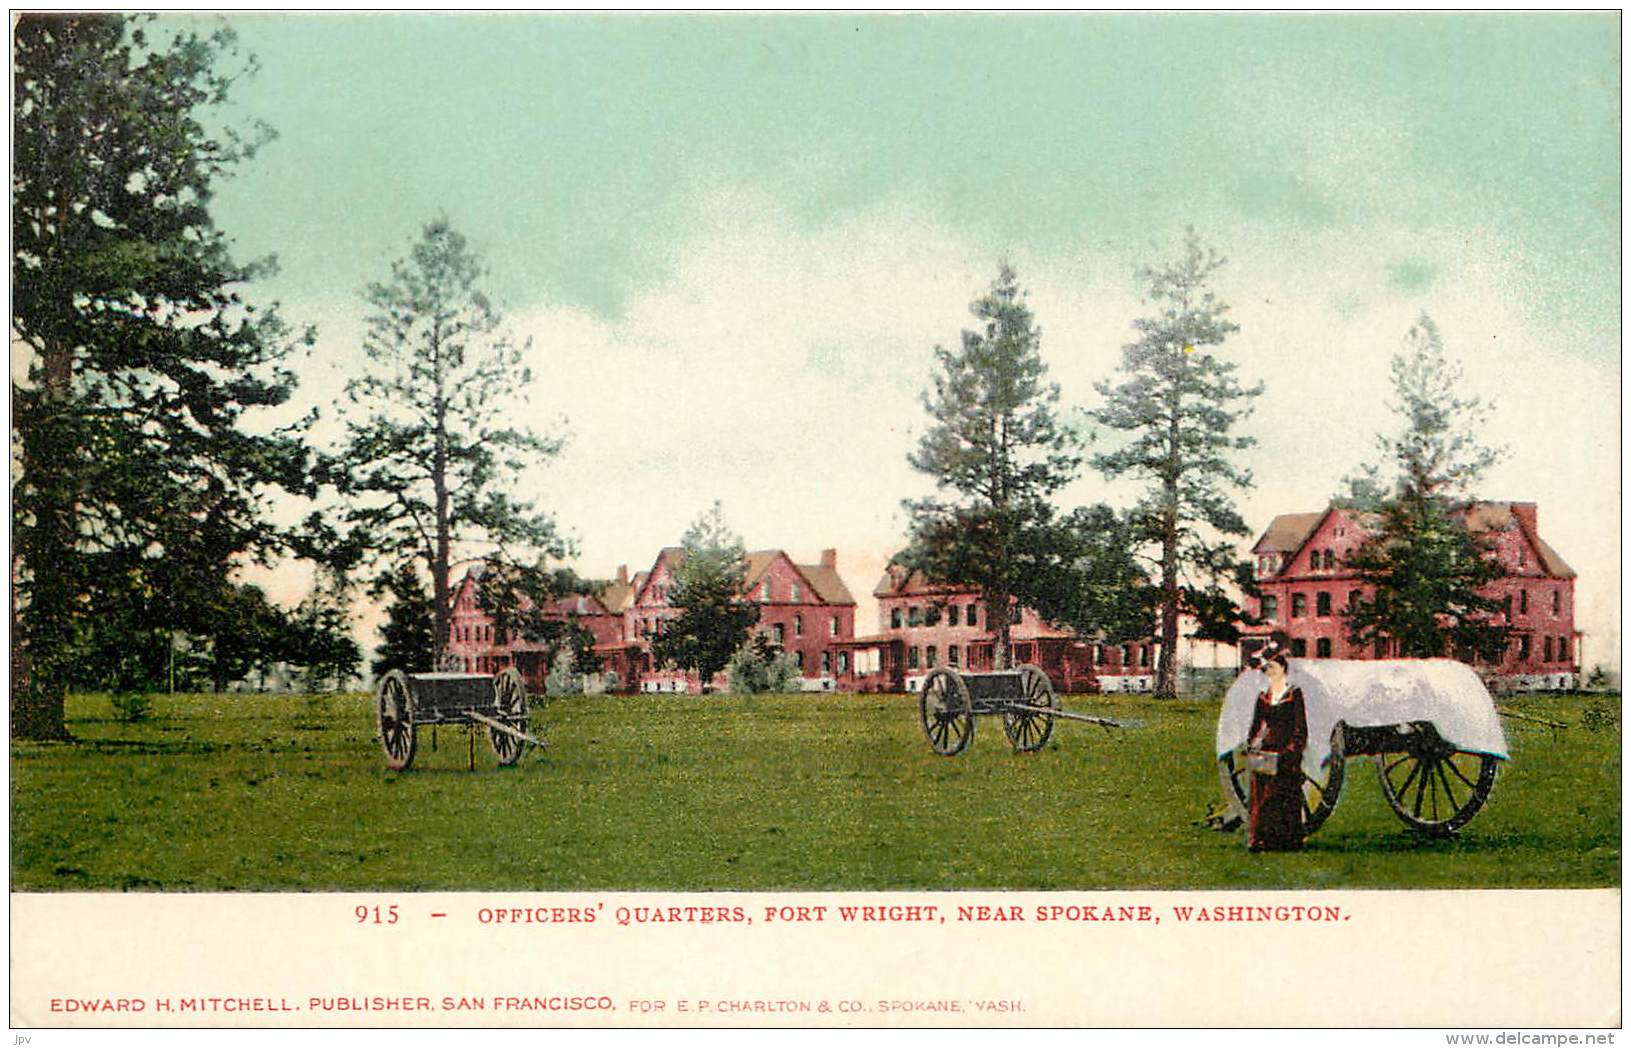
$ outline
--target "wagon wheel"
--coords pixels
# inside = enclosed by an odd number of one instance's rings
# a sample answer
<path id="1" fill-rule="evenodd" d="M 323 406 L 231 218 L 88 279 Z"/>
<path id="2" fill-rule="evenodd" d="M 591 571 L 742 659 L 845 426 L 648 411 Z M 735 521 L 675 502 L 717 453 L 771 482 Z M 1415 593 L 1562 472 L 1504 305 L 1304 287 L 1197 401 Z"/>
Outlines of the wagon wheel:
<path id="1" fill-rule="evenodd" d="M 518 669 L 509 667 L 498 674 L 494 680 L 496 719 L 520 732 L 529 729 L 525 683 Z M 487 730 L 490 744 L 501 766 L 510 766 L 518 761 L 525 746 L 523 739 L 489 726 Z"/>
<path id="2" fill-rule="evenodd" d="M 1003 716 L 1005 731 L 1016 752 L 1034 752 L 1041 749 L 1051 737 L 1055 719 L 1053 712 L 1042 713 L 1031 710 L 1005 710 Z M 1045 673 L 1036 666 L 1027 664 L 1020 667 L 1022 700 L 1025 705 L 1058 710 L 1059 702 Z"/>
<path id="3" fill-rule="evenodd" d="M 1397 816 L 1410 828 L 1435 836 L 1450 836 L 1471 820 L 1486 801 L 1495 783 L 1499 758 L 1492 755 L 1458 750 L 1430 730 L 1403 737 L 1400 746 L 1377 755 L 1377 766 L 1384 795 Z"/>
<path id="4" fill-rule="evenodd" d="M 1345 742 L 1343 725 L 1337 724 L 1332 733 L 1330 757 L 1323 770 L 1323 779 L 1304 775 L 1304 835 L 1311 835 L 1322 826 L 1336 806 L 1345 779 Z M 1243 821 L 1249 819 L 1250 787 L 1250 773 L 1239 756 L 1242 751 L 1237 750 L 1219 757 L 1220 777 L 1226 796 L 1235 812 Z"/>
<path id="5" fill-rule="evenodd" d="M 974 720 L 971 695 L 960 675 L 948 669 L 942 668 L 930 672 L 923 682 L 920 694 L 920 718 L 924 732 L 935 752 L 945 756 L 954 756 L 966 749 L 974 735 Z"/>
<path id="6" fill-rule="evenodd" d="M 416 751 L 416 729 L 414 725 L 408 678 L 401 670 L 392 670 L 381 680 L 376 699 L 379 737 L 387 758 L 388 766 L 395 770 L 405 770 L 412 764 Z"/>

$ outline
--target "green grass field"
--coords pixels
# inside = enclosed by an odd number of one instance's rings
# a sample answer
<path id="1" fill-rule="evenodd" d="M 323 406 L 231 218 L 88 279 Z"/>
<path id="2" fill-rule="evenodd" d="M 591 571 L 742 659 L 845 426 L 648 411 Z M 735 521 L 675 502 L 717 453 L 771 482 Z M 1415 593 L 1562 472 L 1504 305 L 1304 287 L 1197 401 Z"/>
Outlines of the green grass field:
<path id="1" fill-rule="evenodd" d="M 1618 726 L 1593 732 L 1581 723 L 1588 696 L 1532 696 L 1502 700 L 1517 709 L 1570 723 L 1565 731 L 1505 720 L 1512 755 L 1486 808 L 1454 839 L 1433 840 L 1408 833 L 1384 803 L 1370 760 L 1353 761 L 1340 805 L 1303 854 L 1250 855 L 1240 837 L 1195 825 L 1221 795 L 1211 751 L 1216 705 L 1109 696 L 1069 697 L 1065 708 L 1144 721 L 1143 728 L 1117 732 L 1062 722 L 1043 753 L 1011 753 L 998 718 L 979 718 L 972 748 L 956 759 L 934 756 L 917 725 L 916 699 L 897 696 L 601 697 L 555 700 L 538 717 L 552 744 L 546 753 L 529 750 L 517 768 L 497 769 L 483 735 L 470 773 L 464 728 L 443 728 L 433 752 L 427 729 L 412 771 L 389 772 L 375 739 L 371 696 L 238 696 L 155 696 L 155 719 L 134 725 L 116 721 L 106 696 L 73 696 L 68 715 L 78 744 L 12 745 L 12 880 L 14 890 L 717 889 L 947 889 L 1529 887 L 1618 886 L 1620 862 L 1620 746 Z"/>

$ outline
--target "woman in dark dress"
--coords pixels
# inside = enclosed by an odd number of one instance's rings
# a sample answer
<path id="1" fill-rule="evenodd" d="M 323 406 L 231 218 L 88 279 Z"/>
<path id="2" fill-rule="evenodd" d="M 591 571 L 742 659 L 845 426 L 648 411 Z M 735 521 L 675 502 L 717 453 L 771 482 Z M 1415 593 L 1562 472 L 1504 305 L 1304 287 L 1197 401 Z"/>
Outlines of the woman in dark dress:
<path id="1" fill-rule="evenodd" d="M 1261 653 L 1261 665 L 1271 684 L 1258 696 L 1248 739 L 1248 761 L 1255 754 L 1271 755 L 1275 768 L 1269 775 L 1255 769 L 1252 773 L 1248 828 L 1248 846 L 1254 851 L 1301 849 L 1304 837 L 1304 807 L 1302 762 L 1307 736 L 1306 714 L 1301 690 L 1286 683 L 1287 659 L 1283 648 L 1272 644 Z"/>

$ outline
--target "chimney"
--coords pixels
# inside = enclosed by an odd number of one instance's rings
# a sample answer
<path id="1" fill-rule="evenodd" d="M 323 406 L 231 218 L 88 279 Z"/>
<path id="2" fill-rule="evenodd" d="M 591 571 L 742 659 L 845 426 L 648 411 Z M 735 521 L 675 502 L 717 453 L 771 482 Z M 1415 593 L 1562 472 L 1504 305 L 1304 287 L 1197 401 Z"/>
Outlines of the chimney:
<path id="1" fill-rule="evenodd" d="M 831 569 L 836 569 L 836 548 L 823 549 L 820 556 L 820 567 Z"/>
<path id="2" fill-rule="evenodd" d="M 628 569 L 626 564 L 617 567 L 615 575 L 615 582 L 622 585 L 628 585 Z"/>
<path id="3" fill-rule="evenodd" d="M 1537 504 L 1530 502 L 1521 503 L 1515 502 L 1510 504 L 1510 509 L 1513 515 L 1518 518 L 1531 534 L 1538 536 L 1537 515 Z"/>

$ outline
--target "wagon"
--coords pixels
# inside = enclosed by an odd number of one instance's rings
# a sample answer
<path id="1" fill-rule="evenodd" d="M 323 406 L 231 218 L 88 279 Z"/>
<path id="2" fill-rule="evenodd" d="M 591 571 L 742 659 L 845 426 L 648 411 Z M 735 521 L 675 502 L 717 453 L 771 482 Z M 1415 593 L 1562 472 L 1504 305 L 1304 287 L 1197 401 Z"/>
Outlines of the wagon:
<path id="1" fill-rule="evenodd" d="M 489 743 L 501 766 L 515 765 L 528 742 L 541 747 L 547 744 L 527 733 L 529 722 L 526 690 L 520 672 L 511 666 L 496 675 L 453 673 L 406 673 L 394 669 L 381 679 L 376 696 L 379 736 L 389 767 L 400 771 L 412 765 L 417 749 L 417 731 L 423 725 L 457 724 L 486 726 Z M 474 767 L 474 735 L 472 731 L 470 760 Z"/>
<path id="2" fill-rule="evenodd" d="M 1291 660 L 1287 682 L 1303 691 L 1309 736 L 1303 759 L 1306 833 L 1312 834 L 1327 820 L 1339 800 L 1350 761 L 1359 757 L 1373 757 L 1386 801 L 1406 827 L 1434 836 L 1449 836 L 1468 823 L 1486 802 L 1508 753 L 1495 702 L 1471 666 L 1451 660 Z M 1216 747 L 1223 790 L 1235 812 L 1245 818 L 1250 783 L 1243 756 L 1256 699 L 1269 680 L 1258 670 L 1246 670 L 1226 694 L 1217 728 Z"/>
<path id="3" fill-rule="evenodd" d="M 1045 673 L 1036 665 L 1026 664 L 1010 670 L 979 673 L 963 673 L 944 667 L 930 671 L 923 681 L 919 693 L 920 723 L 935 753 L 952 757 L 964 751 L 973 740 L 975 715 L 1002 715 L 1006 735 L 1016 752 L 1036 752 L 1051 738 L 1056 718 L 1093 723 L 1107 728 L 1128 727 L 1132 724 L 1063 710 Z"/>

